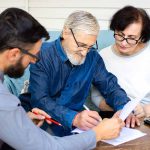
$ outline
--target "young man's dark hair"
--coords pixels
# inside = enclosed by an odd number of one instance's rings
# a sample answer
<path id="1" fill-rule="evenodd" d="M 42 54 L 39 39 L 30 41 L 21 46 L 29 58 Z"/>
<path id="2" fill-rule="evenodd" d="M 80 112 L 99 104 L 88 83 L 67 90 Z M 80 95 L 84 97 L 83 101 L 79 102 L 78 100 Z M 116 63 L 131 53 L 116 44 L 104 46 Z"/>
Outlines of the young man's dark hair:
<path id="1" fill-rule="evenodd" d="M 110 29 L 114 31 L 116 30 L 119 31 L 123 31 L 126 27 L 135 22 L 142 22 L 141 40 L 144 44 L 145 43 L 150 39 L 150 18 L 144 9 L 138 8 L 136 8 L 132 6 L 127 6 L 123 8 L 118 11 L 113 15 L 110 25 Z"/>
<path id="2" fill-rule="evenodd" d="M 0 14 L 0 50 L 1 52 L 6 49 L 8 48 L 15 47 L 23 48 L 27 45 L 25 44 L 33 44 L 35 43 L 42 38 L 44 38 L 49 39 L 49 35 L 45 28 L 27 12 L 21 9 L 17 8 L 8 8 Z"/>

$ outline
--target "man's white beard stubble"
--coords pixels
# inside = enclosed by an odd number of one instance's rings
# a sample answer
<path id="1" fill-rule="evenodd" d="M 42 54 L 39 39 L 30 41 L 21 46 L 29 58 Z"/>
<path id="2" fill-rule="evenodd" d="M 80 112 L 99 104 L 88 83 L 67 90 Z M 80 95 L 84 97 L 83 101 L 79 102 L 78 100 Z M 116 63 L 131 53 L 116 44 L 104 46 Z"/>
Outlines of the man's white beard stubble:
<path id="1" fill-rule="evenodd" d="M 86 58 L 85 56 L 81 61 L 75 59 L 73 54 L 68 53 L 68 51 L 66 51 L 66 54 L 68 58 L 71 63 L 71 64 L 76 65 L 80 65 L 84 63 Z"/>

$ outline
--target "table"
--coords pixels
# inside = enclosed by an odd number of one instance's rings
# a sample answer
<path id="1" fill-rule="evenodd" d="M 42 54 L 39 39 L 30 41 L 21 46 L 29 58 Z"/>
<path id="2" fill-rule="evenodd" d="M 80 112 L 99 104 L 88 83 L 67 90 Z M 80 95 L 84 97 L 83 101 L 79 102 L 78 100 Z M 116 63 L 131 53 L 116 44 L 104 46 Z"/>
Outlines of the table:
<path id="1" fill-rule="evenodd" d="M 145 133 L 147 133 L 147 135 L 131 141 L 127 142 L 117 146 L 113 146 L 111 145 L 100 141 L 99 143 L 98 141 L 96 148 L 93 150 L 150 150 L 150 126 L 144 124 L 142 120 L 141 125 L 142 126 L 138 127 L 135 128 Z"/>

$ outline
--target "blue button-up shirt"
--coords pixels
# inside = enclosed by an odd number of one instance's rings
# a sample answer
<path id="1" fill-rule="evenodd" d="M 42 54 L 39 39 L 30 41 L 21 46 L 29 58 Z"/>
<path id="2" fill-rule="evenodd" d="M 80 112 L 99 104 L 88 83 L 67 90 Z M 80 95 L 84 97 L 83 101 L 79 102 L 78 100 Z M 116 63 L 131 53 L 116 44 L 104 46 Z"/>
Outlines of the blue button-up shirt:
<path id="1" fill-rule="evenodd" d="M 50 114 L 54 118 L 62 124 L 63 126 L 71 128 L 73 120 L 75 116 L 78 112 L 82 110 L 85 101 L 87 97 L 92 83 L 100 92 L 110 106 L 116 110 L 122 109 L 122 107 L 128 102 L 128 98 L 124 90 L 120 88 L 117 82 L 117 78 L 106 70 L 103 60 L 95 49 L 91 49 L 87 55 L 84 64 L 77 66 L 73 66 L 69 61 L 66 55 L 62 46 L 61 47 L 61 42 L 60 38 L 50 43 L 43 43 L 40 53 L 40 61 L 30 67 L 31 76 L 30 77 L 30 83 L 29 90 L 31 93 L 31 105 L 34 107 L 38 107 L 44 110 Z"/>

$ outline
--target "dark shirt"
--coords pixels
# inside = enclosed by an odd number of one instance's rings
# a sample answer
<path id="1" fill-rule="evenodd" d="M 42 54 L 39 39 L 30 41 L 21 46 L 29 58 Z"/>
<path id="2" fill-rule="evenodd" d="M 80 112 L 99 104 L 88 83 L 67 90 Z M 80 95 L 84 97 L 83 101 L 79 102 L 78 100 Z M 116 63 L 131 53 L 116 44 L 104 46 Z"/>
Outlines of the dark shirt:
<path id="1" fill-rule="evenodd" d="M 72 128 L 72 123 L 74 118 L 76 114 L 82 110 L 85 101 L 88 95 L 90 89 L 91 83 L 99 90 L 102 95 L 106 100 L 107 104 L 109 104 L 116 111 L 123 108 L 123 107 L 127 102 L 129 100 L 124 90 L 120 88 L 117 82 L 117 78 L 106 70 L 104 63 L 101 57 L 96 50 L 92 48 L 86 57 L 84 64 L 76 66 L 73 66 L 68 59 L 61 44 L 60 38 L 56 39 L 58 40 L 48 43 L 43 43 L 40 53 L 40 60 L 38 63 L 31 65 L 30 70 L 31 75 L 30 78 L 30 83 L 29 90 L 31 93 L 31 103 L 32 107 L 37 107 L 42 109 L 49 113 L 50 115 L 58 121 L 65 127 Z"/>

